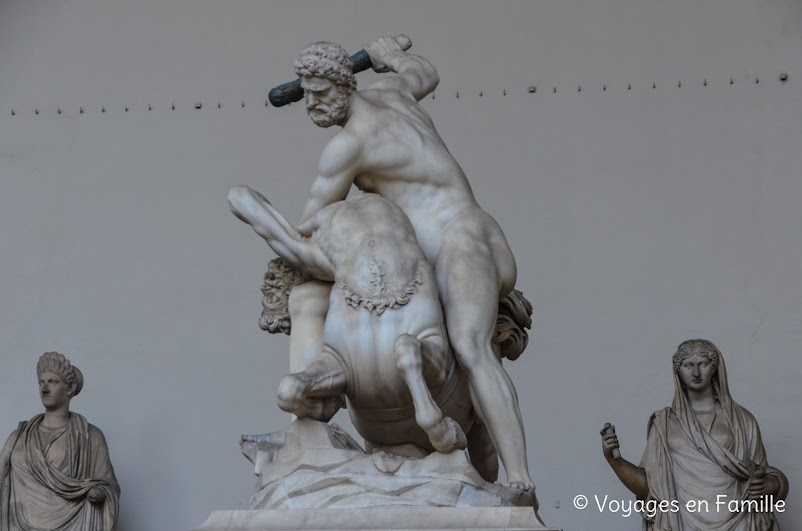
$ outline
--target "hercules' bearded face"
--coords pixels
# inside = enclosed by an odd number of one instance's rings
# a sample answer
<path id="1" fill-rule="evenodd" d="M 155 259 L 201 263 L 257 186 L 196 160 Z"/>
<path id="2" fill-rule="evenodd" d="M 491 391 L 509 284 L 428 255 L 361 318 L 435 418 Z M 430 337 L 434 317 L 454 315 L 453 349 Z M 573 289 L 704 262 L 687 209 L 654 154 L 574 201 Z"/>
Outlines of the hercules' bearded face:
<path id="1" fill-rule="evenodd" d="M 347 117 L 350 92 L 347 87 L 341 86 L 328 79 L 319 77 L 305 77 L 301 79 L 301 84 L 304 90 L 307 111 L 310 117 L 316 125 L 327 128 L 333 125 L 341 124 Z"/>

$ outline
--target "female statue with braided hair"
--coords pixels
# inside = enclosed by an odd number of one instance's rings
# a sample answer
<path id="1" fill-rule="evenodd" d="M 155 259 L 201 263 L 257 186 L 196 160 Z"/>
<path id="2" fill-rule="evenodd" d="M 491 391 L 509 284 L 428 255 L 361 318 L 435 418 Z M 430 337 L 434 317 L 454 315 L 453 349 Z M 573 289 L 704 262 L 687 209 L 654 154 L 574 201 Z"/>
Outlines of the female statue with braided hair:
<path id="1" fill-rule="evenodd" d="M 788 481 L 780 470 L 769 466 L 756 419 L 750 412 L 731 399 L 724 360 L 719 350 L 712 342 L 700 338 L 682 342 L 673 357 L 675 394 L 672 406 L 654 413 L 649 420 L 647 446 L 639 467 L 624 459 L 615 451 L 620 447 L 613 427 L 608 424 L 602 430 L 603 451 L 608 463 L 625 486 L 641 500 L 652 503 L 653 509 L 643 512 L 643 531 L 778 531 L 779 527 L 772 511 L 774 503 L 785 498 L 788 492 Z M 656 507 L 661 501 L 674 505 L 673 509 L 661 510 Z"/>
<path id="2" fill-rule="evenodd" d="M 82 390 L 83 380 L 82 372 L 60 353 L 50 352 L 40 356 L 37 366 L 40 397 L 46 411 L 21 424 L 11 435 L 0 453 L 0 528 L 4 531 L 54 530 L 63 531 L 112 531 L 116 529 L 120 490 L 109 457 L 108 449 L 102 432 L 80 415 L 69 411 L 70 400 Z"/>

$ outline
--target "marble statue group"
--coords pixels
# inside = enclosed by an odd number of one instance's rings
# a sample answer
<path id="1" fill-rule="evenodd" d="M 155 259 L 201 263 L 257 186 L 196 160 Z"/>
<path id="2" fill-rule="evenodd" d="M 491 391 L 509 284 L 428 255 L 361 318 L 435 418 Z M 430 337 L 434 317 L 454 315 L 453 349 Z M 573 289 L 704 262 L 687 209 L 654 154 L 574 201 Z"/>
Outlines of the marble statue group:
<path id="1" fill-rule="evenodd" d="M 299 222 L 293 223 L 261 193 L 244 185 L 231 188 L 227 197 L 232 212 L 255 231 L 279 257 L 270 262 L 262 288 L 264 312 L 259 324 L 269 332 L 290 334 L 290 373 L 281 379 L 277 394 L 279 407 L 297 417 L 285 431 L 242 437 L 241 446 L 263 481 L 249 507 L 254 510 L 390 507 L 525 508 L 528 516 L 514 527 L 543 530 L 527 458 L 523 419 L 517 393 L 501 360 L 515 361 L 525 350 L 533 307 L 518 289 L 516 261 L 499 224 L 479 206 L 463 169 L 452 156 L 420 101 L 436 89 L 440 76 L 427 59 L 408 52 L 408 38 L 381 37 L 364 49 L 375 72 L 387 74 L 358 91 L 352 60 L 341 46 L 327 42 L 312 43 L 301 51 L 294 65 L 302 86 L 307 114 L 318 127 L 337 127 L 324 149 Z M 723 355 L 709 340 L 685 340 L 673 356 L 674 401 L 649 419 L 647 445 L 639 466 L 623 458 L 615 428 L 607 423 L 601 431 L 603 455 L 618 478 L 640 501 L 707 500 L 713 507 L 719 494 L 734 500 L 785 499 L 790 485 L 780 469 L 770 466 L 755 417 L 731 398 Z M 69 407 L 84 385 L 82 372 L 64 356 L 51 351 L 40 357 L 36 370 L 44 413 L 18 425 L 0 452 L 0 530 L 114 531 L 121 495 L 102 432 Z M 644 531 L 777 531 L 777 521 L 770 510 L 741 512 L 680 510 L 643 513 Z M 345 407 L 362 442 L 328 421 Z M 230 515 L 201 529 L 264 529 L 237 524 Z M 359 524 L 368 528 L 376 522 L 367 512 Z M 464 513 L 477 524 L 488 514 Z M 500 459 L 507 479 L 498 483 Z"/>
<path id="2" fill-rule="evenodd" d="M 358 92 L 350 58 L 341 47 L 332 43 L 314 43 L 303 50 L 295 64 L 304 89 L 308 114 L 317 125 L 342 127 L 324 149 L 300 223 L 294 227 L 260 195 L 245 187 L 234 188 L 228 196 L 233 212 L 263 236 L 278 255 L 313 279 L 311 285 L 293 288 L 289 310 L 294 331 L 323 324 L 323 331 L 300 334 L 315 344 L 299 346 L 292 356 L 308 357 L 309 367 L 283 380 L 279 394 L 281 407 L 298 415 L 328 420 L 345 394 L 356 426 L 370 444 L 387 445 L 412 443 L 446 452 L 467 446 L 466 431 L 482 446 L 488 438 L 504 463 L 510 485 L 526 491 L 534 487 L 528 472 L 522 420 L 515 389 L 493 346 L 499 302 L 513 291 L 517 267 L 500 226 L 477 204 L 464 173 L 439 136 L 431 120 L 418 101 L 432 92 L 440 81 L 437 73 L 426 59 L 405 52 L 394 38 L 381 38 L 366 49 L 376 70 L 395 73 Z M 402 406 L 409 410 L 406 421 L 390 425 L 388 415 Z M 411 417 L 429 437 L 423 440 L 408 424 Z M 366 194 L 346 201 L 352 185 Z M 316 308 L 318 316 L 306 319 L 307 311 L 292 306 Z M 452 415 L 443 415 L 438 406 L 443 404 Z"/>

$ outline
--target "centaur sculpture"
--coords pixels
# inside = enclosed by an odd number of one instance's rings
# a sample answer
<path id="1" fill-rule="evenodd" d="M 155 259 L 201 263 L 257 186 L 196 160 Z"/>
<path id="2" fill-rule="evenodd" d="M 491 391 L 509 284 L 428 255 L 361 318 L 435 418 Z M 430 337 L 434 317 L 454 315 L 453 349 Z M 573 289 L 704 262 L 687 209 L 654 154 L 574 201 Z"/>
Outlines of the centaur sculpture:
<path id="1" fill-rule="evenodd" d="M 433 270 L 417 243 L 410 221 L 399 208 L 379 195 L 367 194 L 329 205 L 318 212 L 307 224 L 311 236 L 303 237 L 265 197 L 245 186 L 232 188 L 228 198 L 233 212 L 260 234 L 281 258 L 308 276 L 333 282 L 323 334 L 323 348 L 317 359 L 303 371 L 283 377 L 278 392 L 279 407 L 296 415 L 326 422 L 343 406 L 342 396 L 347 395 L 351 420 L 370 448 L 413 444 L 420 448 L 446 453 L 469 445 L 465 433 L 471 435 L 470 454 L 474 465 L 486 479 L 494 480 L 495 452 L 471 406 L 467 382 L 450 349 Z M 517 291 L 502 304 L 497 347 L 499 353 L 515 359 L 525 345 L 531 307 Z M 274 261 L 266 279 L 266 312 L 278 330 L 289 330 L 286 293 L 303 277 Z"/>
<path id="2" fill-rule="evenodd" d="M 290 273 L 291 280 L 276 279 L 277 266 L 268 275 L 265 297 L 268 307 L 283 305 L 270 286 L 280 282 L 291 288 L 288 305 L 291 322 L 291 368 L 296 372 L 280 382 L 279 406 L 296 414 L 327 421 L 342 404 L 341 393 L 348 398 L 351 418 L 370 448 L 408 443 L 445 452 L 468 445 L 472 462 L 487 480 L 496 480 L 498 451 L 511 487 L 534 492 L 527 465 L 523 425 L 514 386 L 501 364 L 502 354 L 514 360 L 525 347 L 531 307 L 514 288 L 517 267 L 500 226 L 477 204 L 464 173 L 439 136 L 430 117 L 417 102 L 435 89 L 440 79 L 427 59 L 407 53 L 408 39 L 384 37 L 365 48 L 374 69 L 395 72 L 357 93 L 352 61 L 341 47 L 332 43 L 316 43 L 304 48 L 295 64 L 304 91 L 308 114 L 319 127 L 342 126 L 325 148 L 300 223 L 294 227 L 261 196 L 246 187 L 234 187 L 228 196 L 233 212 L 265 238 L 277 254 L 305 274 Z M 287 331 L 289 323 L 283 317 L 262 319 L 265 327 Z M 345 201 L 352 184 L 368 194 Z"/>

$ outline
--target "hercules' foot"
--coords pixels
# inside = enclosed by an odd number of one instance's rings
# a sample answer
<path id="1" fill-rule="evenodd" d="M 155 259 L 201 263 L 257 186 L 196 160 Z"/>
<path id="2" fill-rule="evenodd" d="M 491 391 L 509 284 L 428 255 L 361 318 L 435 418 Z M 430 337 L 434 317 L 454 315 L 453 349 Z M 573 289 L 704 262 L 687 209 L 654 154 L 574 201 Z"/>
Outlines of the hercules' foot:
<path id="1" fill-rule="evenodd" d="M 506 486 L 511 488 L 515 488 L 519 490 L 526 491 L 534 491 L 534 483 L 530 481 L 528 482 L 517 481 L 513 481 L 503 484 Z"/>

